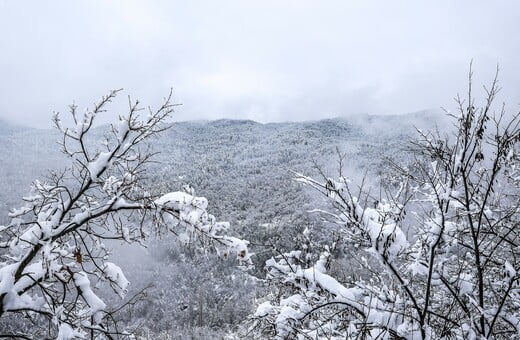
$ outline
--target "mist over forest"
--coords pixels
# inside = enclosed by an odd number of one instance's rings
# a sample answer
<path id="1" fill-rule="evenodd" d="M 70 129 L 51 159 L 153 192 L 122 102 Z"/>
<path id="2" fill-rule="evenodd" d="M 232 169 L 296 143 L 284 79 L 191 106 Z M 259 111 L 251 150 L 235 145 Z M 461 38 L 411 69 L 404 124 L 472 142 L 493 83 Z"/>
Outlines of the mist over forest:
<path id="1" fill-rule="evenodd" d="M 154 159 L 158 163 L 150 165 L 149 169 L 161 179 L 162 185 L 179 186 L 190 184 L 199 191 L 206 191 L 205 196 L 218 195 L 217 190 L 236 192 L 231 180 L 235 178 L 251 185 L 258 181 L 276 191 L 276 185 L 271 184 L 273 179 L 291 183 L 290 170 L 303 172 L 314 171 L 313 160 L 319 165 L 333 171 L 336 161 L 336 148 L 348 152 L 353 172 L 358 174 L 368 170 L 378 173 L 377 164 L 383 162 L 383 158 L 393 153 L 389 147 L 381 147 L 388 143 L 399 149 L 402 141 L 412 137 L 416 128 L 434 127 L 437 122 L 445 118 L 440 110 L 436 112 L 421 112 L 399 116 L 357 116 L 296 123 L 292 122 L 263 124 L 248 120 L 193 121 L 172 123 L 170 128 L 153 142 Z M 63 167 L 64 158 L 57 145 L 60 135 L 55 129 L 35 129 L 3 120 L 0 125 L 0 163 L 6 180 L 1 182 L 1 221 L 5 223 L 7 212 L 16 205 L 27 192 L 32 181 L 45 176 L 48 170 L 56 170 Z M 105 131 L 107 126 L 99 126 L 95 132 L 99 138 Z M 211 206 L 219 203 L 210 199 Z M 230 198 L 240 195 L 221 195 Z M 246 188 L 240 186 L 241 195 Z M 252 196 L 249 201 L 258 202 Z M 156 177 L 151 182 L 158 183 Z"/>
<path id="2" fill-rule="evenodd" d="M 373 340 L 520 340 L 520 50 L 519 1 L 440 0 L 433 2 L 344 0 L 233 0 L 153 1 L 129 0 L 20 1 L 0 0 L 0 327 L 0 339 L 39 340 L 170 340 L 174 339 Z"/>
<path id="3" fill-rule="evenodd" d="M 163 104 L 144 115 L 138 101 L 130 101 L 129 112 L 114 124 L 96 125 L 95 120 L 121 91 L 112 91 L 82 115 L 73 104 L 69 109 L 74 122 L 63 121 L 58 113 L 52 117 L 56 130 L 29 128 L 3 121 L 0 131 L 1 158 L 0 209 L 1 254 L 5 261 L 0 269 L 0 329 L 9 338 L 104 339 L 212 339 L 259 338 L 296 339 L 382 338 L 423 339 L 467 336 L 474 339 L 478 333 L 494 338 L 520 331 L 520 319 L 516 319 L 520 277 L 517 273 L 519 229 L 518 211 L 520 115 L 491 109 L 498 90 L 496 78 L 488 91 L 484 106 L 478 108 L 458 98 L 459 114 L 426 111 L 395 116 L 365 115 L 305 122 L 261 123 L 250 120 L 167 122 L 175 110 L 169 95 Z M 445 308 L 455 309 L 447 315 L 438 314 Z M 488 304 L 487 314 L 480 311 Z"/>
<path id="4" fill-rule="evenodd" d="M 123 242 L 109 242 L 115 257 L 131 283 L 129 296 L 147 287 L 147 298 L 135 305 L 133 312 L 121 318 L 129 325 L 139 324 L 140 335 L 169 337 L 177 339 L 188 337 L 212 339 L 232 332 L 254 312 L 255 304 L 266 290 L 264 264 L 276 251 L 271 243 L 282 249 L 296 246 L 305 228 L 323 229 L 321 218 L 311 210 L 326 204 L 320 198 L 295 181 L 293 171 L 316 176 L 322 171 L 334 176 L 338 174 L 338 152 L 345 155 L 348 176 L 358 181 L 367 176 L 376 186 L 388 166 L 387 159 L 395 159 L 418 128 L 433 126 L 444 118 L 442 113 L 425 111 L 401 116 L 362 116 L 314 121 L 263 124 L 248 120 L 226 120 L 169 123 L 169 128 L 146 146 L 154 153 L 153 162 L 147 166 L 145 180 L 150 191 L 158 193 L 181 189 L 186 185 L 192 186 L 196 194 L 208 198 L 208 208 L 218 219 L 230 222 L 233 233 L 247 238 L 253 245 L 253 265 L 248 269 L 241 268 L 234 259 L 225 259 L 210 250 L 203 253 L 167 234 L 147 240 L 145 248 Z M 50 170 L 59 170 L 67 166 L 67 160 L 57 147 L 60 136 L 58 130 L 29 128 L 2 120 L 0 135 L 0 171 L 4 177 L 0 184 L 0 223 L 9 224 L 8 213 L 23 202 L 21 198 L 29 194 L 31 183 L 36 179 L 44 181 Z M 93 129 L 94 142 L 100 139 L 109 127 L 105 125 Z M 317 238 L 322 238 L 339 230 L 318 231 Z"/>

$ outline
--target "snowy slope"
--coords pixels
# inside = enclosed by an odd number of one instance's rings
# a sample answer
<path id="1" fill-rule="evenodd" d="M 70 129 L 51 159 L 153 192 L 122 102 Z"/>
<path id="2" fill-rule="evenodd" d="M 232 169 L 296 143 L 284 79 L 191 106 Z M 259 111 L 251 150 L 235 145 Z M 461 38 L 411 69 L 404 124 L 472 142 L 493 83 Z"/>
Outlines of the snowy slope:
<path id="1" fill-rule="evenodd" d="M 345 119 L 341 118 L 299 123 L 290 122 L 262 124 L 246 120 L 220 120 L 208 122 L 184 122 L 176 123 L 156 141 L 155 150 L 160 152 L 156 158 L 160 163 L 152 171 L 166 181 L 165 185 L 176 185 L 189 181 L 198 191 L 210 196 L 214 191 L 232 187 L 237 197 L 245 193 L 249 195 L 247 187 L 240 187 L 235 184 L 243 181 L 254 186 L 270 186 L 262 178 L 288 178 L 288 170 L 306 171 L 313 169 L 311 160 L 315 159 L 325 167 L 334 159 L 336 146 L 347 152 L 356 166 L 369 168 L 377 165 L 381 156 L 392 149 L 392 144 L 397 144 L 407 135 L 413 134 L 413 125 L 432 126 L 432 120 L 438 120 L 439 116 L 426 112 L 398 116 L 365 116 Z M 42 179 L 48 169 L 59 169 L 63 160 L 56 143 L 59 137 L 55 131 L 27 128 L 0 120 L 0 203 L 0 223 L 7 209 L 17 204 L 19 197 L 26 193 L 31 182 L 36 178 Z"/>
<path id="2" fill-rule="evenodd" d="M 414 133 L 413 126 L 431 127 L 437 116 L 428 113 L 399 116 L 342 118 L 296 123 L 292 122 L 263 124 L 244 120 L 221 120 L 206 122 L 184 122 L 176 123 L 152 143 L 153 150 L 159 152 L 146 175 L 150 189 L 158 193 L 178 190 L 185 184 L 191 184 L 198 195 L 208 197 L 209 209 L 220 220 L 229 221 L 236 234 L 245 236 L 254 243 L 272 242 L 281 248 L 291 249 L 306 227 L 321 225 L 316 214 L 308 213 L 317 204 L 292 178 L 291 170 L 314 176 L 318 174 L 313 161 L 334 178 L 337 165 L 336 148 L 346 155 L 347 173 L 354 178 L 365 171 L 375 174 L 383 171 L 381 158 L 385 156 L 398 156 L 404 140 Z M 150 300 L 136 307 L 139 322 L 156 333 L 176 329 L 176 334 L 181 334 L 184 329 L 192 329 L 194 316 L 205 322 L 202 326 L 221 330 L 231 327 L 239 322 L 252 311 L 252 301 L 256 293 L 250 288 L 257 284 L 254 278 L 238 271 L 234 262 L 221 260 L 210 256 L 204 261 L 189 250 L 162 240 L 147 251 L 140 249 L 115 249 L 121 253 L 121 265 L 131 283 L 130 291 L 135 292 L 149 284 L 153 279 L 154 285 L 149 291 Z M 20 198 L 28 192 L 30 183 L 36 178 L 43 179 L 47 169 L 59 169 L 67 166 L 55 143 L 59 136 L 55 131 L 31 129 L 0 123 L 0 224 L 7 222 L 6 215 L 8 209 L 20 205 Z M 264 274 L 264 262 L 273 255 L 259 246 L 253 259 L 257 267 L 249 273 L 261 278 Z M 204 305 L 203 311 L 185 307 L 202 300 Z M 101 126 L 95 134 L 98 138 L 103 135 Z"/>

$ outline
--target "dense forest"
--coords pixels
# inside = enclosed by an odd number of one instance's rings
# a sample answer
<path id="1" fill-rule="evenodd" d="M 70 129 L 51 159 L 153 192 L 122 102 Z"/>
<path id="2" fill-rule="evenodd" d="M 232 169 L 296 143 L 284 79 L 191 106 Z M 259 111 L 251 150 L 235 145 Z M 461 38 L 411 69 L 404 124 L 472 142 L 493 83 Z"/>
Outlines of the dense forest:
<path id="1" fill-rule="evenodd" d="M 2 122 L 0 129 L 0 252 L 0 336 L 27 339 L 57 338 L 202 339 L 226 338 L 333 339 L 356 338 L 412 339 L 427 338 L 501 338 L 520 335 L 519 276 L 519 115 L 493 109 L 495 82 L 482 103 L 458 100 L 458 113 L 424 112 L 395 116 L 361 116 L 313 121 L 262 124 L 248 120 L 169 122 L 173 109 L 169 99 L 149 114 L 142 113 L 137 102 L 114 124 L 97 126 L 95 122 L 118 93 L 114 91 L 81 115 L 71 106 L 74 123 L 67 125 L 54 116 L 55 130 L 33 129 Z"/>

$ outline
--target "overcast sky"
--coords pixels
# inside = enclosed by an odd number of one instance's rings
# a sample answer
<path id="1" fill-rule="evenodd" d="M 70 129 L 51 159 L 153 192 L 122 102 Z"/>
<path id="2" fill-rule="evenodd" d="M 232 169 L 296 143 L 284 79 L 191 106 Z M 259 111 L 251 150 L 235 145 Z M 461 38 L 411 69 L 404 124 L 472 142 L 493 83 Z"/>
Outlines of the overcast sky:
<path id="1" fill-rule="evenodd" d="M 134 1 L 130 0 L 44 1 L 0 0 L 0 117 L 34 126 L 49 126 L 52 111 L 64 111 L 73 100 L 80 105 L 89 105 L 110 89 L 121 88 L 144 103 L 154 105 L 173 87 L 177 102 L 184 104 L 176 113 L 176 120 L 231 118 L 253 119 L 261 122 L 316 119 L 362 113 L 382 114 L 411 112 L 426 109 L 452 106 L 452 98 L 459 92 L 464 92 L 469 62 L 473 57 L 477 84 L 490 81 L 498 62 L 501 69 L 502 98 L 512 110 L 518 110 L 520 81 L 520 1 L 331 1 L 282 0 Z"/>

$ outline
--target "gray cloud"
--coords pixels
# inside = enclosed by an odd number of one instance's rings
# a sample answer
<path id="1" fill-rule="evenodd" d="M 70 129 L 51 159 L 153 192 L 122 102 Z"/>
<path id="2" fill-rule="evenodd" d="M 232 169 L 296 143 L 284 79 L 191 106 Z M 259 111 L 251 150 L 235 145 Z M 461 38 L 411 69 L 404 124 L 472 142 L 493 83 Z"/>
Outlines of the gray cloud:
<path id="1" fill-rule="evenodd" d="M 515 16 L 520 9 L 517 1 L 453 1 L 419 2 L 275 0 L 251 1 L 102 1 L 23 1 L 5 0 L 0 3 L 0 117 L 35 126 L 49 126 L 50 113 L 54 110 L 62 111 L 74 100 L 81 105 L 88 105 L 109 89 L 124 87 L 126 92 L 146 103 L 158 103 L 172 85 L 176 92 L 176 99 L 183 104 L 176 119 L 248 118 L 262 121 L 301 120 L 360 113 L 400 113 L 452 105 L 451 99 L 459 91 L 464 91 L 469 61 L 475 59 L 476 84 L 490 81 L 497 63 L 501 64 L 502 98 L 517 110 L 520 99 L 517 89 L 520 84 L 520 63 L 516 55 L 520 48 L 520 40 L 515 37 L 520 26 Z"/>

